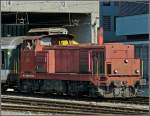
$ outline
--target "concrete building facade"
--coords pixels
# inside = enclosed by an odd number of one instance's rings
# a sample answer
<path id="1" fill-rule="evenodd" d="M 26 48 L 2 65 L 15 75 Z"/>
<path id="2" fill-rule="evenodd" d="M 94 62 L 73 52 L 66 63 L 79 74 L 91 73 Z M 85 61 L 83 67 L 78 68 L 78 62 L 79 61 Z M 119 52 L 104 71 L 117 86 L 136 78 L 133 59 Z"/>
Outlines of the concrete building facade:
<path id="1" fill-rule="evenodd" d="M 97 39 L 97 29 L 99 26 L 99 19 L 98 21 L 99 15 L 99 2 L 98 0 L 94 1 L 12 1 L 8 0 L 10 1 L 2 1 L 1 3 L 2 19 L 2 36 L 12 36 L 25 35 L 27 31 L 31 28 L 38 27 L 64 27 L 68 29 L 70 33 L 74 34 L 77 40 L 82 43 L 83 42 L 90 42 L 95 43 L 97 42 L 96 37 Z"/>
<path id="2" fill-rule="evenodd" d="M 116 1 L 106 2 L 100 1 L 100 5 L 99 9 L 100 13 L 100 25 L 103 26 L 104 30 L 104 34 L 105 42 L 119 42 L 135 41 L 138 35 L 139 38 L 140 35 L 145 38 L 141 39 L 143 41 L 148 40 L 147 34 L 148 36 L 148 16 L 149 2 L 147 1 L 140 2 Z M 136 38 L 132 39 L 130 39 L 134 37 L 129 35 L 136 35 Z M 139 39 L 137 40 L 138 41 L 139 41 Z"/>

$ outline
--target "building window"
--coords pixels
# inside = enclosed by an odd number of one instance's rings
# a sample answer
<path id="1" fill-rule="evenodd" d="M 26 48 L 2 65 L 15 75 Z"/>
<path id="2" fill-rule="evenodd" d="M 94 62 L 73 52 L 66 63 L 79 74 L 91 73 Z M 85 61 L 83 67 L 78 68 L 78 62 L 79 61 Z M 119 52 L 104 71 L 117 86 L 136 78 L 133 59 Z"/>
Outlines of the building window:
<path id="1" fill-rule="evenodd" d="M 103 25 L 104 31 L 111 31 L 111 17 L 109 16 L 103 16 Z"/>
<path id="2" fill-rule="evenodd" d="M 135 40 L 133 41 L 138 40 L 143 40 L 147 41 L 149 39 L 149 35 L 147 34 L 137 34 L 135 35 L 127 35 L 127 40 Z"/>
<path id="3" fill-rule="evenodd" d="M 1 51 L 2 59 L 1 63 L 2 63 L 1 69 L 2 68 L 3 70 L 5 63 L 4 59 L 5 61 L 4 55 L 4 51 Z"/>
<path id="4" fill-rule="evenodd" d="M 119 3 L 121 2 L 117 1 L 114 1 L 114 6 L 119 6 Z"/>
<path id="5" fill-rule="evenodd" d="M 110 6 L 110 2 L 103 2 L 103 6 Z"/>
<path id="6" fill-rule="evenodd" d="M 114 32 L 116 32 L 116 16 L 114 16 Z"/>

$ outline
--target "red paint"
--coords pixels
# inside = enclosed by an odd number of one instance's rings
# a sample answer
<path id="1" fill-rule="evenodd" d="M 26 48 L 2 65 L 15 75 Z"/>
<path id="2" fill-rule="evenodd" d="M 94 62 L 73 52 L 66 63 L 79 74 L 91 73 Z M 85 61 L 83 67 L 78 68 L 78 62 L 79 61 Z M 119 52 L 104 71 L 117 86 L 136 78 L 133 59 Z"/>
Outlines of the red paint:
<path id="1" fill-rule="evenodd" d="M 88 71 L 91 72 L 91 51 L 89 51 L 88 54 Z"/>
<path id="2" fill-rule="evenodd" d="M 67 48 L 65 49 L 63 49 L 55 50 L 55 60 L 56 68 L 55 66 L 56 72 L 57 73 L 79 73 L 79 50 L 77 49 L 68 50 Z"/>
<path id="3" fill-rule="evenodd" d="M 103 40 L 104 42 L 103 35 L 103 27 L 100 27 L 98 30 L 98 40 L 97 38 L 98 42 L 98 45 L 103 45 Z"/>
<path id="4" fill-rule="evenodd" d="M 134 55 L 134 46 L 132 45 L 126 45 L 118 43 L 111 43 L 103 44 L 102 35 L 99 39 L 99 45 L 85 44 L 83 44 L 75 46 L 51 46 L 47 47 L 43 46 L 40 45 L 40 39 L 35 38 L 36 42 L 36 45 L 35 50 L 29 50 L 27 51 L 22 49 L 21 52 L 21 58 L 20 75 L 20 79 L 39 79 L 60 80 L 85 81 L 89 81 L 91 82 L 96 86 L 100 86 L 103 84 L 109 84 L 113 81 L 127 81 L 129 86 L 134 86 L 135 83 L 140 80 L 141 75 L 140 72 L 140 59 L 136 59 Z M 105 71 L 103 75 L 97 74 L 93 74 L 93 68 L 94 62 L 93 58 L 92 53 L 96 52 L 100 52 L 98 51 L 104 51 L 104 65 Z M 107 74 L 107 64 L 111 64 L 111 74 Z M 40 66 L 40 71 L 42 68 L 43 72 L 37 72 L 37 66 Z M 80 67 L 84 67 L 85 75 L 81 70 L 83 69 Z M 117 73 L 114 73 L 114 70 L 117 70 Z M 139 73 L 136 72 L 136 70 L 139 70 Z M 125 60 L 129 60 L 126 63 Z"/>
<path id="5" fill-rule="evenodd" d="M 21 50 L 21 56 L 20 65 L 20 69 L 21 73 L 25 72 L 30 73 L 35 73 L 35 51 L 31 50 Z"/>

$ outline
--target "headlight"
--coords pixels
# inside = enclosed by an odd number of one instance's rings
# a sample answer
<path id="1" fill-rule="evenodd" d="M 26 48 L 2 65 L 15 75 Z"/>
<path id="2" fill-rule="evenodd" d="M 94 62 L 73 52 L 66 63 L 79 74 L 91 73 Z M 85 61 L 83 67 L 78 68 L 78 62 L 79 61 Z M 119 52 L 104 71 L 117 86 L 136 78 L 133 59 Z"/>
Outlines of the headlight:
<path id="1" fill-rule="evenodd" d="M 128 60 L 126 59 L 125 58 L 124 63 L 128 63 Z"/>
<path id="2" fill-rule="evenodd" d="M 115 74 L 119 72 L 115 69 L 114 72 Z"/>
<path id="3" fill-rule="evenodd" d="M 137 70 L 135 70 L 135 73 L 139 73 L 140 72 L 137 68 Z"/>

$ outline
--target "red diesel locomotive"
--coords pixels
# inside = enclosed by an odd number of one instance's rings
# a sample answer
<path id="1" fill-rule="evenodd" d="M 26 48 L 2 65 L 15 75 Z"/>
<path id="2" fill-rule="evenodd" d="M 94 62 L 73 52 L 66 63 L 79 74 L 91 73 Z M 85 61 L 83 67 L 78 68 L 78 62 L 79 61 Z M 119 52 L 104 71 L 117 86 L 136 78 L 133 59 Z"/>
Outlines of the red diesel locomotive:
<path id="1" fill-rule="evenodd" d="M 38 36 L 24 40 L 21 46 L 20 55 L 20 64 L 19 83 L 19 87 L 21 91 L 32 92 L 36 92 L 53 93 L 70 95 L 75 96 L 85 95 L 93 97 L 101 96 L 104 97 L 131 97 L 135 96 L 136 88 L 139 84 L 141 77 L 141 69 L 140 65 L 141 61 L 137 58 L 135 58 L 134 49 L 134 45 L 126 45 L 119 43 L 106 43 L 102 45 L 92 44 L 84 44 L 72 45 L 71 43 L 74 36 L 67 34 L 55 34 L 57 35 Z M 64 43 L 64 37 L 68 45 L 60 45 L 60 43 Z"/>

